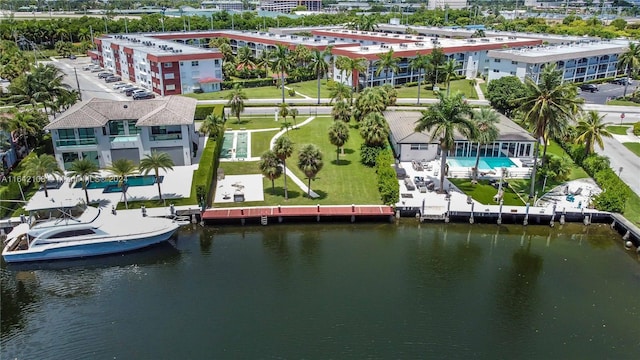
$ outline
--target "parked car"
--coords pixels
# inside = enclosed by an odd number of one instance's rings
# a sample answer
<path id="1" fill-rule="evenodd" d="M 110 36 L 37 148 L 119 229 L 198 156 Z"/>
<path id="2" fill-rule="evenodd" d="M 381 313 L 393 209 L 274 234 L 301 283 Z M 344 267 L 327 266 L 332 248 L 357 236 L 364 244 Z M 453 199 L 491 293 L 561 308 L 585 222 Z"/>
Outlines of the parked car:
<path id="1" fill-rule="evenodd" d="M 75 60 L 77 57 L 74 55 L 72 54 L 67 57 L 71 60 Z"/>
<path id="2" fill-rule="evenodd" d="M 152 92 L 148 91 L 146 91 L 142 92 L 134 93 L 132 96 L 134 100 L 138 100 L 151 99 L 155 98 L 155 96 Z"/>
<path id="3" fill-rule="evenodd" d="M 113 89 L 118 90 L 127 85 L 128 85 L 127 83 L 120 81 L 118 82 L 113 85 Z"/>
<path id="4" fill-rule="evenodd" d="M 624 85 L 630 85 L 634 82 L 632 80 L 626 77 L 624 77 L 622 78 L 616 79 L 612 81 L 613 84 Z"/>
<path id="5" fill-rule="evenodd" d="M 128 90 L 132 90 L 137 88 L 135 86 L 131 84 L 126 84 L 128 85 L 125 85 L 118 90 L 123 93 L 124 93 Z"/>
<path id="6" fill-rule="evenodd" d="M 100 67 L 94 67 L 90 69 L 92 73 L 98 72 L 102 72 L 104 70 Z"/>
<path id="7" fill-rule="evenodd" d="M 88 64 L 84 66 L 83 65 L 82 70 L 87 71 L 88 71 L 99 66 L 96 65 L 94 64 Z"/>
<path id="8" fill-rule="evenodd" d="M 146 90 L 135 87 L 132 87 L 124 91 L 125 95 L 128 96 L 132 96 L 134 92 L 142 92 Z"/>
<path id="9" fill-rule="evenodd" d="M 588 91 L 592 93 L 598 91 L 600 91 L 599 90 L 595 84 L 583 84 L 579 86 L 582 91 Z"/>
<path id="10" fill-rule="evenodd" d="M 115 75 L 107 77 L 104 79 L 106 83 L 110 83 L 120 81 L 123 79 L 119 76 Z"/>
<path id="11" fill-rule="evenodd" d="M 104 79 L 109 77 L 114 76 L 113 73 L 109 72 L 101 72 L 97 75 L 99 79 Z"/>

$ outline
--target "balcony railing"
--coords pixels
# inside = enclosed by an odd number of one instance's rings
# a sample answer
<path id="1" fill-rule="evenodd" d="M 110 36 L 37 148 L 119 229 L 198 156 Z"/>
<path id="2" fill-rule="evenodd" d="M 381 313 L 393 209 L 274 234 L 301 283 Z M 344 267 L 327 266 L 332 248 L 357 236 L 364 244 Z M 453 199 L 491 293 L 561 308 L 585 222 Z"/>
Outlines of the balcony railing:
<path id="1" fill-rule="evenodd" d="M 134 142 L 138 141 L 138 136 L 124 135 L 118 135 L 114 136 L 110 136 L 109 138 L 111 143 L 119 143 L 130 142 Z"/>
<path id="2" fill-rule="evenodd" d="M 59 147 L 64 147 L 81 146 L 96 145 L 97 143 L 97 139 L 95 138 L 82 138 L 80 139 L 65 139 L 57 140 L 56 143 L 56 147 L 61 148 Z"/>
<path id="3" fill-rule="evenodd" d="M 175 133 L 171 134 L 151 134 L 150 137 L 150 141 L 157 141 L 174 140 L 178 140 L 182 139 L 182 134 L 180 133 Z"/>

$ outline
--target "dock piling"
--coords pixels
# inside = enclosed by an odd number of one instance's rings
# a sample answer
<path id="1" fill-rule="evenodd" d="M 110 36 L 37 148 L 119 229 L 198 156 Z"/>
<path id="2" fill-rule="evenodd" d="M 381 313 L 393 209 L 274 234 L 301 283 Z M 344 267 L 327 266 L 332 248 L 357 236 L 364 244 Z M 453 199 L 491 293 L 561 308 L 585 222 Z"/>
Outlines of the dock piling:
<path id="1" fill-rule="evenodd" d="M 475 203 L 473 202 L 471 202 L 471 210 L 470 214 L 469 223 L 472 224 L 474 223 L 474 207 Z"/>
<path id="2" fill-rule="evenodd" d="M 529 211 L 530 204 L 528 202 L 525 206 L 525 215 L 523 223 L 523 225 L 527 226 L 528 225 Z"/>

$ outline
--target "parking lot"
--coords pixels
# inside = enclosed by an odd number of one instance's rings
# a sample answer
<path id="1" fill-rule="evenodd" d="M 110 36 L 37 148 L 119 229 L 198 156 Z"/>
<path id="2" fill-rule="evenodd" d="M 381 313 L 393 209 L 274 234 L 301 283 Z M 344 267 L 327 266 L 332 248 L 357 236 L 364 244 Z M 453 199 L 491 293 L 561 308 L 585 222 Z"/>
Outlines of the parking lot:
<path id="1" fill-rule="evenodd" d="M 602 84 L 596 84 L 598 91 L 592 93 L 587 91 L 579 91 L 580 96 L 584 98 L 586 103 L 597 104 L 606 104 L 608 99 L 615 99 L 615 98 L 623 95 L 625 85 L 620 85 L 608 83 L 604 83 Z M 633 93 L 638 85 L 638 81 L 634 81 L 632 85 L 628 85 L 627 94 Z"/>

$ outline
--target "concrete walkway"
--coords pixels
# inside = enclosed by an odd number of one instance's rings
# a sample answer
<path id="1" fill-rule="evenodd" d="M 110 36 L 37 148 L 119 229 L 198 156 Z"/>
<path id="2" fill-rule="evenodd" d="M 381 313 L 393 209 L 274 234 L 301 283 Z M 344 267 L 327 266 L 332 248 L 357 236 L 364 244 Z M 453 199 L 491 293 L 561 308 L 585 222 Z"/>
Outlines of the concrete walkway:
<path id="1" fill-rule="evenodd" d="M 477 94 L 479 102 L 480 101 L 484 101 L 486 100 L 484 95 L 480 86 L 480 82 L 484 83 L 484 80 L 478 79 L 476 79 L 476 81 L 474 85 L 474 88 Z"/>

